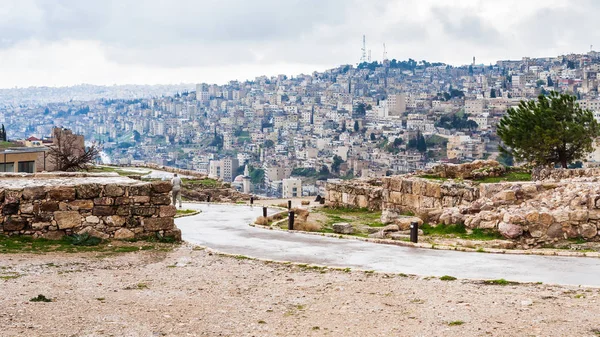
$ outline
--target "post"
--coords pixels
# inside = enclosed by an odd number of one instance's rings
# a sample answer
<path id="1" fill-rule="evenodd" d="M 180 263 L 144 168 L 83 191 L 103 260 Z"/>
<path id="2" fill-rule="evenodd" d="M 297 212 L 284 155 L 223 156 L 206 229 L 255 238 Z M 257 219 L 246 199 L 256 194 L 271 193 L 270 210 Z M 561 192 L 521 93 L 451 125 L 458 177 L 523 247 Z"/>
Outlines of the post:
<path id="1" fill-rule="evenodd" d="M 410 227 L 410 241 L 414 243 L 417 243 L 418 241 L 418 223 L 416 222 L 411 222 Z"/>
<path id="2" fill-rule="evenodd" d="M 292 201 L 290 200 L 288 200 L 288 209 L 291 209 L 292 205 L 291 207 L 292 204 Z"/>
<path id="3" fill-rule="evenodd" d="M 293 230 L 294 228 L 294 213 L 293 211 L 289 211 L 288 226 L 288 230 Z"/>
<path id="4" fill-rule="evenodd" d="M 210 203 L 211 197 L 210 195 L 207 195 L 207 203 Z"/>
<path id="5" fill-rule="evenodd" d="M 250 198 L 250 205 L 253 205 L 254 201 L 254 197 L 252 195 Z"/>
<path id="6" fill-rule="evenodd" d="M 263 206 L 263 217 L 266 218 L 267 218 L 267 207 L 265 206 Z"/>

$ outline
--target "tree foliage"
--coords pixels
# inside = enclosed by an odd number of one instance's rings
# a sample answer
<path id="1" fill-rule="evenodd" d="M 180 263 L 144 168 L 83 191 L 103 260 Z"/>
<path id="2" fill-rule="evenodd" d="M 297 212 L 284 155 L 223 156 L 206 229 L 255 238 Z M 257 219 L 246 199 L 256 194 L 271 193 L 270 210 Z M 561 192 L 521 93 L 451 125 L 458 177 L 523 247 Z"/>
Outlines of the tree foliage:
<path id="1" fill-rule="evenodd" d="M 2 124 L 0 130 L 0 141 L 6 142 L 7 141 L 7 137 L 5 128 L 4 124 Z"/>
<path id="2" fill-rule="evenodd" d="M 581 109 L 574 96 L 559 93 L 552 91 L 548 96 L 540 95 L 537 100 L 521 101 L 518 107 L 508 109 L 507 114 L 499 122 L 497 133 L 505 145 L 500 147 L 501 152 L 511 154 L 517 161 L 524 161 L 537 165 L 553 165 L 560 164 L 563 168 L 567 168 L 569 163 L 582 158 L 593 149 L 592 144 L 594 137 L 598 137 L 598 125 L 591 111 Z"/>

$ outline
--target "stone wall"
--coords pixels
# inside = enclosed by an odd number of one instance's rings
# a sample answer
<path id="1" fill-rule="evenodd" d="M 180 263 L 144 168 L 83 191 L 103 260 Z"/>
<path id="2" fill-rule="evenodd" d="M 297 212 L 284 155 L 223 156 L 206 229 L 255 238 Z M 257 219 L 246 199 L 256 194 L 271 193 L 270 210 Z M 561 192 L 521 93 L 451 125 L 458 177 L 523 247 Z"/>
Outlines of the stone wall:
<path id="1" fill-rule="evenodd" d="M 421 178 L 409 175 L 386 177 L 376 183 L 372 181 L 353 181 L 328 184 L 327 204 L 331 206 L 364 207 L 374 210 L 382 210 L 382 222 L 387 224 L 391 223 L 406 227 L 406 223 L 417 220 L 412 215 L 432 224 L 464 224 L 467 228 L 496 231 L 506 238 L 519 241 L 522 248 L 538 247 L 561 240 L 580 238 L 592 241 L 600 241 L 600 182 L 598 177 L 580 177 L 580 173 L 574 173 L 577 178 L 564 179 L 559 181 L 506 182 L 500 183 L 479 184 L 471 181 L 453 180 L 444 181 Z"/>
<path id="2" fill-rule="evenodd" d="M 366 208 L 372 210 L 381 210 L 382 204 L 382 200 L 383 184 L 381 180 L 373 179 L 369 180 L 357 179 L 356 180 L 346 181 L 335 183 L 328 183 L 326 187 L 326 204 L 333 207 Z"/>
<path id="3" fill-rule="evenodd" d="M 0 175 L 0 233 L 7 235 L 31 235 L 36 237 L 57 238 L 74 233 L 81 234 L 85 233 L 105 239 L 111 238 L 124 239 L 160 234 L 181 240 L 181 232 L 174 226 L 175 207 L 171 205 L 170 193 L 172 186 L 169 181 L 142 182 L 109 174 L 56 173 L 54 174 L 38 174 Z"/>
<path id="4" fill-rule="evenodd" d="M 600 178 L 600 167 L 595 168 L 577 169 L 571 169 L 539 168 L 534 168 L 532 171 L 532 180 L 538 181 L 549 180 L 559 181 L 567 179 L 590 178 Z"/>

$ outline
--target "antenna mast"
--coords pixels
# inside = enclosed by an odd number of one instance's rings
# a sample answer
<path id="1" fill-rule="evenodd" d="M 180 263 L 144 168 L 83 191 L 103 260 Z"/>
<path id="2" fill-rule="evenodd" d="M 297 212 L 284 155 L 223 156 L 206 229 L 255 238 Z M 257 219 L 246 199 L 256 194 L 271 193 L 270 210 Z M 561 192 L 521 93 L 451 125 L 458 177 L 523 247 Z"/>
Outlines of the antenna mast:
<path id="1" fill-rule="evenodd" d="M 387 54 L 386 47 L 385 43 L 383 43 L 383 61 L 387 60 Z"/>
<path id="2" fill-rule="evenodd" d="M 363 44 L 361 50 L 362 52 L 361 63 L 366 62 L 367 62 L 366 49 L 366 37 L 367 36 L 363 35 Z"/>

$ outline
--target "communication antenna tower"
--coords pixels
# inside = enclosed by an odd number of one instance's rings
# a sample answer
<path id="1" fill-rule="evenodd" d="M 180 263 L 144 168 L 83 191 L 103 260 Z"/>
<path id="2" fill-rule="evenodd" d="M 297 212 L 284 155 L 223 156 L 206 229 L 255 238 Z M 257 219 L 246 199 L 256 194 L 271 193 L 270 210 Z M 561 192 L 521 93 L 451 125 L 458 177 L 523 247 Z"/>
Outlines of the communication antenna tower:
<path id="1" fill-rule="evenodd" d="M 385 43 L 383 43 L 383 61 L 387 60 L 387 54 L 386 47 Z"/>
<path id="2" fill-rule="evenodd" d="M 366 37 L 367 36 L 363 35 L 363 44 L 361 49 L 362 53 L 361 62 L 362 63 L 367 61 L 366 48 Z"/>
<path id="3" fill-rule="evenodd" d="M 368 62 L 371 63 L 372 62 L 371 59 L 371 51 L 369 48 L 368 53 Z"/>

